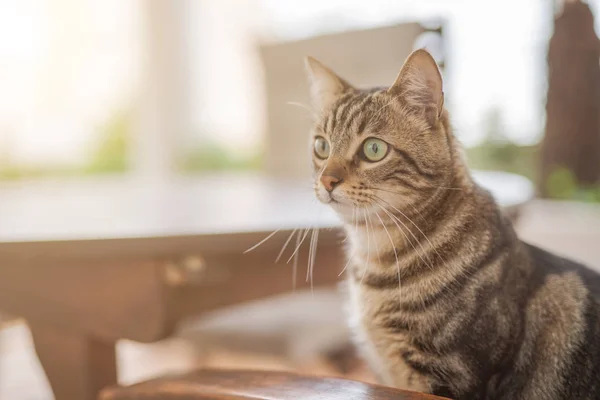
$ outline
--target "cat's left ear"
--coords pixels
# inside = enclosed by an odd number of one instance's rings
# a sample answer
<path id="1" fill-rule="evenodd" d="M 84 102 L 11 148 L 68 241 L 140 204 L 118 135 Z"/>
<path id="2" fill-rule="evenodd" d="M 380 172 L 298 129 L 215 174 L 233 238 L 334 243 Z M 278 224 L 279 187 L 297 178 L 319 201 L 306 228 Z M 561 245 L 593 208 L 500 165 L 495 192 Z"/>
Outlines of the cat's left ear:
<path id="1" fill-rule="evenodd" d="M 427 115 L 436 119 L 440 117 L 443 110 L 444 97 L 443 93 L 442 78 L 436 62 L 429 52 L 423 49 L 418 49 L 409 55 L 394 83 L 387 91 L 394 96 L 402 97 L 410 105 L 425 111 Z"/>
<path id="2" fill-rule="evenodd" d="M 353 90 L 352 86 L 347 82 L 336 74 L 329 68 L 314 58 L 310 57 L 306 57 L 305 64 L 310 86 L 311 98 L 314 105 L 321 110 L 327 109 L 339 98 L 346 92 Z"/>

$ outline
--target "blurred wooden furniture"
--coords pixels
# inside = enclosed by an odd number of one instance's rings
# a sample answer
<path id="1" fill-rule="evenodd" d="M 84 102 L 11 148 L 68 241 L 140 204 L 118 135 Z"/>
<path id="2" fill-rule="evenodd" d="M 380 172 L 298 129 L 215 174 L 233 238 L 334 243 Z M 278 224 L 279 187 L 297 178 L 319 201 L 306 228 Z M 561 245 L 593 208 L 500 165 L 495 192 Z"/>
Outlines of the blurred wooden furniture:
<path id="1" fill-rule="evenodd" d="M 221 370 L 203 370 L 181 376 L 160 378 L 127 387 L 105 389 L 99 400 L 142 400 L 159 399 L 163 400 L 240 399 L 299 400 L 305 399 L 342 400 L 350 399 L 355 400 L 427 400 L 444 399 L 440 397 L 354 381 L 336 378 L 315 377 L 284 372 Z"/>
<path id="2" fill-rule="evenodd" d="M 296 243 L 292 239 L 281 263 L 273 263 L 293 228 L 321 227 L 313 278 L 315 286 L 335 283 L 343 264 L 339 224 L 331 210 L 314 200 L 308 183 L 268 179 L 257 176 L 219 176 L 153 181 L 114 178 L 64 182 L 21 182 L 1 184 L 0 192 L 0 310 L 25 318 L 29 323 L 38 355 L 58 400 L 93 400 L 101 388 L 116 383 L 115 342 L 120 339 L 153 342 L 169 336 L 182 319 L 214 309 L 293 290 L 293 266 L 284 264 Z M 512 210 L 530 199 L 531 189 L 526 181 L 512 175 L 477 174 L 477 179 L 491 189 L 503 206 Z M 297 288 L 307 288 L 311 285 L 304 279 L 308 258 L 308 239 L 299 253 Z M 242 253 L 275 229 L 281 229 L 279 233 L 247 255 Z"/>

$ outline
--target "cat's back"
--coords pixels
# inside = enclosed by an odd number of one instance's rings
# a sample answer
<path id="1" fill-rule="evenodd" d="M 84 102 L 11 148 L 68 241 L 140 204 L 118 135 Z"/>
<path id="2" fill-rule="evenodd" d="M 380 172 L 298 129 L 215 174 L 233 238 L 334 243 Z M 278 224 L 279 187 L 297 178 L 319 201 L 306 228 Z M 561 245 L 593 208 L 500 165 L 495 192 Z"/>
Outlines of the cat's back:
<path id="1" fill-rule="evenodd" d="M 532 273 L 527 282 L 528 293 L 525 305 L 525 325 L 523 341 L 515 361 L 508 397 L 500 396 L 501 398 L 580 399 L 600 399 L 600 274 L 584 265 L 553 254 L 530 244 L 524 244 L 532 266 Z"/>
<path id="2" fill-rule="evenodd" d="M 600 301 L 600 272 L 575 261 L 559 256 L 531 244 L 525 243 L 524 244 L 530 256 L 531 261 L 534 265 L 536 272 L 533 278 L 541 281 L 533 283 L 542 283 L 548 279 L 550 279 L 554 276 L 567 276 L 571 275 L 579 277 L 585 291 L 589 292 L 597 301 Z"/>

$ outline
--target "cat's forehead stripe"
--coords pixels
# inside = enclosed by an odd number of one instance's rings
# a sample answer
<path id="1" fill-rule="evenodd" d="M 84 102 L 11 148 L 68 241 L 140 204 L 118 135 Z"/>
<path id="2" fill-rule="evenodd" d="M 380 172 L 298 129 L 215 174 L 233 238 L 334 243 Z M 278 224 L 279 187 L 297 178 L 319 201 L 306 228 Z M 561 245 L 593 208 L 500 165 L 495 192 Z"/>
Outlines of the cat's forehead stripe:
<path id="1" fill-rule="evenodd" d="M 340 98 L 333 109 L 331 114 L 330 121 L 330 126 L 326 127 L 327 130 L 330 134 L 334 132 L 337 123 L 339 119 L 338 115 L 340 114 L 340 110 L 341 112 L 347 104 L 353 97 L 353 93 L 348 93 Z"/>
<path id="2" fill-rule="evenodd" d="M 354 132 L 351 128 L 358 118 L 364 117 L 364 112 L 372 99 L 372 95 L 369 93 L 354 93 L 343 97 L 337 102 L 335 106 L 326 118 L 324 125 L 328 134 L 336 137 L 337 140 L 348 139 L 360 132 Z M 364 126 L 364 122 L 359 125 Z"/>
<path id="3" fill-rule="evenodd" d="M 372 98 L 370 94 L 363 94 L 357 97 L 359 98 L 355 104 L 354 109 L 348 113 L 345 123 L 343 125 L 345 132 L 350 132 L 356 119 L 362 115 L 362 119 L 364 120 L 366 119 L 364 113 L 368 104 L 369 104 Z M 361 135 L 360 129 L 356 133 Z"/>

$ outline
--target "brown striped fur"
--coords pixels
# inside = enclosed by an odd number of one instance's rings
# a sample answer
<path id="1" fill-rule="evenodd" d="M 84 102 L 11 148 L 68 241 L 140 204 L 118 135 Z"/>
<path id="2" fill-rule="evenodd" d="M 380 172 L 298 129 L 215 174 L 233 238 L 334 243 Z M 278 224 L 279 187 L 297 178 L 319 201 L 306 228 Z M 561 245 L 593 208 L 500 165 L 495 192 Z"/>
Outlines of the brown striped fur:
<path id="1" fill-rule="evenodd" d="M 329 155 L 324 160 L 313 154 L 316 193 L 319 200 L 332 206 L 344 221 L 348 237 L 347 285 L 351 323 L 361 352 L 383 384 L 462 399 L 600 399 L 600 277 L 589 269 L 522 242 L 487 191 L 475 184 L 466 168 L 443 105 L 441 77 L 433 59 L 425 50 L 418 50 L 409 57 L 392 87 L 359 91 L 316 60 L 307 59 L 312 96 L 320 115 L 310 140 L 321 137 L 329 143 Z M 376 137 L 388 143 L 389 151 L 381 161 L 369 162 L 360 151 L 366 138 Z M 335 178 L 336 185 L 328 191 L 326 178 Z"/>

